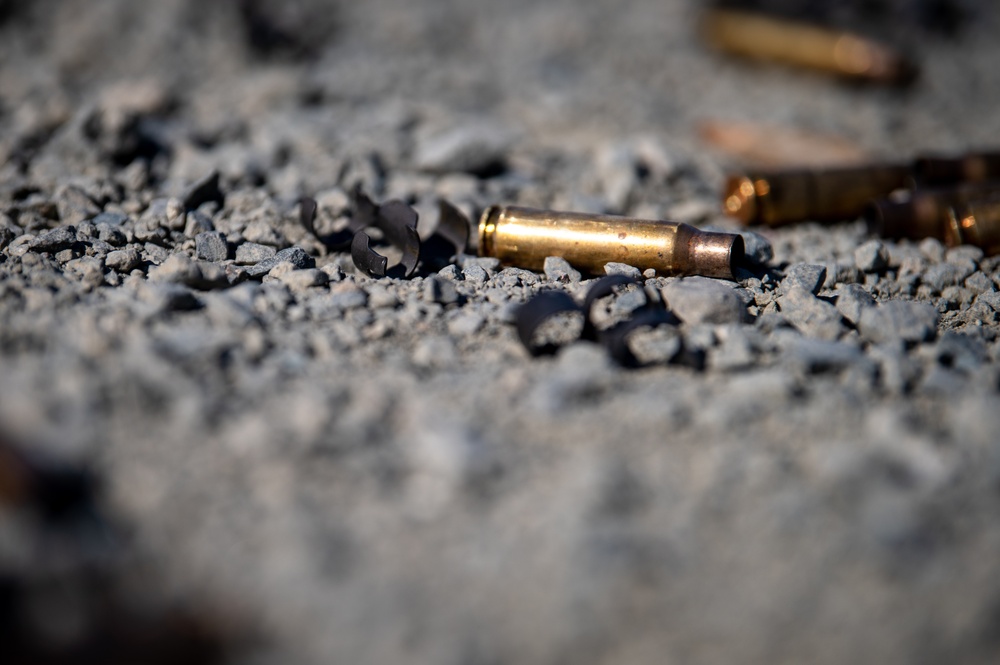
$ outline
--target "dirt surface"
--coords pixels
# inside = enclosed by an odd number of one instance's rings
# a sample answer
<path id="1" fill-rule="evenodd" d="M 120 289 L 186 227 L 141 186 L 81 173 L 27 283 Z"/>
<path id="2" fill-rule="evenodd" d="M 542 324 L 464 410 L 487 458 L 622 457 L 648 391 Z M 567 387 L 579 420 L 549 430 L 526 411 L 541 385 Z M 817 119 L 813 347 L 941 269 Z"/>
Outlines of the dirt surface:
<path id="1" fill-rule="evenodd" d="M 432 224 L 439 196 L 473 215 L 489 204 L 508 203 L 669 219 L 733 231 L 717 201 L 727 157 L 704 146 L 696 129 L 705 120 L 754 121 L 837 136 L 879 159 L 906 159 L 925 151 L 996 147 L 999 12 L 970 2 L 951 36 L 928 23 L 925 2 L 856 3 L 870 8 L 831 17 L 899 40 L 919 58 L 923 75 L 905 91 L 854 85 L 782 68 L 748 65 L 707 51 L 694 31 L 700 6 L 680 0 L 612 2 L 230 2 L 0 1 L 0 429 L 9 442 L 96 479 L 95 504 L 71 518 L 33 509 L 27 496 L 0 505 L 0 635 L 18 635 L 27 654 L 41 642 L 62 655 L 128 648 L 158 662 L 695 663 L 993 663 L 1000 655 L 1000 398 L 1000 258 L 935 242 L 879 241 L 859 221 L 748 232 L 748 249 L 766 265 L 736 282 L 655 276 L 601 304 L 604 321 L 620 320 L 650 297 L 663 297 L 684 322 L 645 337 L 648 368 L 622 370 L 594 343 L 573 342 L 552 358 L 530 358 L 511 325 L 517 306 L 541 289 L 564 289 L 581 299 L 590 281 L 553 261 L 543 274 L 513 269 L 468 254 L 438 272 L 378 280 L 356 273 L 349 254 L 328 252 L 298 224 L 298 197 L 316 196 L 323 230 L 343 222 L 358 184 L 378 200 L 403 198 Z M 215 170 L 220 191 L 185 211 L 185 196 Z M 144 626 L 123 641 L 106 607 Z M 682 347 L 704 359 L 703 370 L 670 361 Z"/>

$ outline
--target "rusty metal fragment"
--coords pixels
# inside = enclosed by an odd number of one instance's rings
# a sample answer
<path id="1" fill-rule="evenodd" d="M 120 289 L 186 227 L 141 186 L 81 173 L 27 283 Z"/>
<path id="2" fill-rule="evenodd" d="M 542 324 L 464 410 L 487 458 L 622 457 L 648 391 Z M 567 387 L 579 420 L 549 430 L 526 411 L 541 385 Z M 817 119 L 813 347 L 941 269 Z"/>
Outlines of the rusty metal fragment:
<path id="1" fill-rule="evenodd" d="M 734 268 L 744 257 L 743 237 L 735 234 L 705 232 L 686 224 L 601 215 L 551 211 L 509 206 L 492 206 L 483 213 L 479 225 L 479 254 L 500 259 L 501 263 L 540 271 L 547 256 L 560 256 L 576 268 L 591 273 L 601 273 L 608 262 L 620 262 L 668 275 L 695 274 L 734 280 Z"/>
<path id="2" fill-rule="evenodd" d="M 441 213 L 438 225 L 431 237 L 422 242 L 417 230 L 418 214 L 413 207 L 397 199 L 377 205 L 358 188 L 353 193 L 353 210 L 348 227 L 339 232 L 323 235 L 315 226 L 317 202 L 306 196 L 300 202 L 300 224 L 330 251 L 345 251 L 350 249 L 355 266 L 367 275 L 374 277 L 394 276 L 409 277 L 415 273 L 420 261 L 449 263 L 454 256 L 465 251 L 471 226 L 467 218 L 452 205 L 444 201 L 440 202 Z M 374 249 L 372 236 L 367 231 L 373 227 L 379 230 L 382 240 L 396 248 L 401 256 L 398 263 L 390 267 L 388 258 Z"/>
<path id="3" fill-rule="evenodd" d="M 519 307 L 515 315 L 515 324 L 519 339 L 532 356 L 553 355 L 562 345 L 550 343 L 536 343 L 537 334 L 540 328 L 553 317 L 565 313 L 581 313 L 585 324 L 578 338 L 598 343 L 603 346 L 614 361 L 624 368 L 636 368 L 644 365 L 629 346 L 630 335 L 640 329 L 679 324 L 679 320 L 664 305 L 662 300 L 647 298 L 646 304 L 633 312 L 630 318 L 603 330 L 597 329 L 592 316 L 593 305 L 596 301 L 614 293 L 617 288 L 633 284 L 642 284 L 641 280 L 623 275 L 610 275 L 595 281 L 587 291 L 582 306 L 577 304 L 565 291 L 543 291 Z M 682 344 L 675 355 L 668 360 L 672 363 L 699 368 L 704 367 L 704 354 L 690 354 Z"/>
<path id="4" fill-rule="evenodd" d="M 700 27 L 702 36 L 709 45 L 720 51 L 756 60 L 777 62 L 822 72 L 848 79 L 894 85 L 908 84 L 914 80 L 918 71 L 916 65 L 904 55 L 887 45 L 854 33 L 774 17 L 760 13 L 712 8 L 704 13 Z"/>

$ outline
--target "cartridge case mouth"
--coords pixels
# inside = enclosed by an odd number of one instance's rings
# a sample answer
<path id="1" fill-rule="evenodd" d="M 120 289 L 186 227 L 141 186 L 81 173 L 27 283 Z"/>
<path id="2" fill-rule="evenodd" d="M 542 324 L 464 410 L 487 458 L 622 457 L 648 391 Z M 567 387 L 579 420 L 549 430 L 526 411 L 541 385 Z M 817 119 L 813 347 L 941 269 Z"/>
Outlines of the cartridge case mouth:
<path id="1" fill-rule="evenodd" d="M 722 233 L 702 231 L 696 231 L 689 242 L 688 249 L 688 261 L 690 265 L 697 266 L 697 274 L 706 276 L 736 281 L 736 268 L 745 262 L 745 244 L 742 236 L 737 234 Z"/>

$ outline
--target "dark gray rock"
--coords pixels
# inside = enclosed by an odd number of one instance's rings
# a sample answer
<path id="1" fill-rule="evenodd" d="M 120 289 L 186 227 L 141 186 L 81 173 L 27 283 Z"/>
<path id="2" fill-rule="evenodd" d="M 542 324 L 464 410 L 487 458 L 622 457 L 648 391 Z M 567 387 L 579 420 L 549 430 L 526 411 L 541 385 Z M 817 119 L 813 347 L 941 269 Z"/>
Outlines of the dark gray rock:
<path id="1" fill-rule="evenodd" d="M 225 238 L 220 232 L 204 232 L 199 234 L 195 237 L 196 245 L 196 250 L 198 258 L 208 261 L 223 261 L 227 259 L 229 254 L 229 248 Z"/>
<path id="2" fill-rule="evenodd" d="M 297 269 L 307 269 L 315 267 L 315 259 L 300 247 L 290 247 L 277 252 L 274 258 L 281 262 L 289 262 Z"/>
<path id="3" fill-rule="evenodd" d="M 889 264 L 889 253 L 883 243 L 877 239 L 873 239 L 859 246 L 854 252 L 855 263 L 858 269 L 866 273 L 880 273 L 885 271 Z"/>
<path id="4" fill-rule="evenodd" d="M 83 189 L 75 185 L 68 185 L 59 188 L 55 195 L 55 200 L 59 213 L 59 218 L 63 224 L 72 225 L 78 224 L 97 215 L 101 212 L 100 208 Z"/>
<path id="5" fill-rule="evenodd" d="M 838 289 L 836 303 L 836 307 L 842 316 L 856 326 L 860 319 L 862 311 L 869 307 L 873 307 L 877 304 L 874 299 L 868 291 L 859 285 L 855 284 L 847 284 Z"/>
<path id="6" fill-rule="evenodd" d="M 733 287 L 717 280 L 701 277 L 689 277 L 672 282 L 663 288 L 662 293 L 670 309 L 684 322 L 690 324 L 710 323 L 715 324 L 741 323 L 747 319 L 746 306 Z"/>
<path id="7" fill-rule="evenodd" d="M 864 338 L 875 343 L 888 343 L 896 341 L 912 344 L 932 340 L 936 335 L 939 314 L 931 305 L 919 302 L 893 300 L 879 305 L 873 308 L 867 308 L 863 310 L 857 327 Z"/>
<path id="8" fill-rule="evenodd" d="M 822 288 L 826 278 L 827 270 L 824 265 L 800 263 L 789 266 L 786 271 L 786 275 L 781 284 L 782 290 L 786 293 L 798 289 L 814 295 Z"/>
<path id="9" fill-rule="evenodd" d="M 72 226 L 63 226 L 47 232 L 37 237 L 29 243 L 29 248 L 31 251 L 54 253 L 68 248 L 77 242 L 76 229 Z"/>
<path id="10" fill-rule="evenodd" d="M 13 232 L 9 229 L 5 227 L 0 227 L 0 250 L 2 250 L 8 246 L 15 236 Z"/>

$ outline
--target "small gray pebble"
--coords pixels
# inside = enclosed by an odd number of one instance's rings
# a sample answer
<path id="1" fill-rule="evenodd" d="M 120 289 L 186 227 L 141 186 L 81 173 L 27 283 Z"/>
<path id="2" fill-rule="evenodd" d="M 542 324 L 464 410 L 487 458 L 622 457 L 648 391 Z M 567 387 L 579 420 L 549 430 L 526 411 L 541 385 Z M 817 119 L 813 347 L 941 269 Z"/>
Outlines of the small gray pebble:
<path id="1" fill-rule="evenodd" d="M 604 265 L 605 274 L 610 275 L 623 275 L 637 279 L 641 279 L 642 275 L 638 268 L 627 264 L 615 262 L 610 262 Z"/>
<path id="2" fill-rule="evenodd" d="M 953 286 L 962 284 L 966 278 L 972 274 L 975 269 L 975 265 L 970 263 L 963 265 L 948 262 L 936 264 L 932 266 L 926 271 L 922 277 L 922 282 L 932 288 L 939 293 L 948 286 Z"/>
<path id="3" fill-rule="evenodd" d="M 858 326 L 860 332 L 865 339 L 878 343 L 892 342 L 900 340 L 906 343 L 917 343 L 930 340 L 935 337 L 939 315 L 936 309 L 929 304 L 918 302 L 893 300 L 862 311 Z"/>
<path id="4" fill-rule="evenodd" d="M 196 250 L 198 258 L 208 261 L 223 261 L 227 259 L 229 250 L 225 237 L 220 232 L 201 232 L 195 238 L 196 246 Z"/>
<path id="5" fill-rule="evenodd" d="M 105 224 L 115 227 L 120 227 L 129 221 L 129 216 L 122 213 L 112 212 L 103 212 L 93 217 L 90 222 L 97 226 Z"/>
<path id="6" fill-rule="evenodd" d="M 944 260 L 945 254 L 945 247 L 940 241 L 935 238 L 925 238 L 920 242 L 919 247 L 920 253 L 926 258 L 933 262 L 940 262 Z"/>
<path id="7" fill-rule="evenodd" d="M 77 240 L 75 227 L 71 226 L 64 226 L 47 232 L 35 238 L 29 245 L 29 249 L 39 252 L 47 252 L 54 253 L 72 246 Z"/>
<path id="8" fill-rule="evenodd" d="M 1000 292 L 994 291 L 987 291 L 978 295 L 977 302 L 981 302 L 987 304 L 996 312 L 1000 313 Z"/>
<path id="9" fill-rule="evenodd" d="M 425 300 L 442 304 L 450 304 L 459 301 L 459 295 L 452 281 L 440 278 L 436 276 L 429 276 L 424 282 L 422 286 L 423 296 Z"/>
<path id="10" fill-rule="evenodd" d="M 889 264 L 889 253 L 884 244 L 876 238 L 863 244 L 854 250 L 854 255 L 855 263 L 858 269 L 866 273 L 880 273 L 885 271 Z"/>
<path id="11" fill-rule="evenodd" d="M 873 307 L 877 304 L 869 292 L 859 285 L 855 284 L 847 284 L 838 289 L 837 295 L 836 308 L 845 319 L 856 325 L 860 319 L 862 311 L 869 307 Z"/>
<path id="12" fill-rule="evenodd" d="M 746 305 L 732 287 L 712 279 L 701 277 L 689 277 L 672 282 L 663 288 L 663 295 L 671 310 L 684 322 L 688 324 L 710 323 L 714 324 L 741 323 L 747 319 Z"/>
<path id="13" fill-rule="evenodd" d="M 555 256 L 545 257 L 544 264 L 544 272 L 547 278 L 552 281 L 569 282 L 579 282 L 581 278 L 581 273 L 573 268 L 564 258 Z"/>
<path id="14" fill-rule="evenodd" d="M 836 307 L 801 288 L 794 288 L 782 295 L 778 302 L 782 313 L 793 326 L 805 335 L 826 340 L 836 340 L 844 331 L 841 314 Z"/>
<path id="15" fill-rule="evenodd" d="M 743 238 L 745 249 L 745 254 L 747 258 L 756 263 L 762 265 L 767 264 L 773 257 L 773 249 L 771 243 L 763 236 L 757 233 L 750 231 L 741 231 L 740 234 Z"/>
<path id="16" fill-rule="evenodd" d="M 486 270 L 478 264 L 472 264 L 463 268 L 463 276 L 466 281 L 476 285 L 482 285 L 488 280 L 489 276 Z"/>
<path id="17" fill-rule="evenodd" d="M 453 264 L 449 264 L 436 273 L 441 277 L 452 280 L 459 280 L 461 275 L 457 266 Z"/>
<path id="18" fill-rule="evenodd" d="M 788 267 L 785 278 L 781 282 L 782 290 L 787 293 L 794 289 L 801 289 L 814 295 L 818 293 L 825 281 L 827 270 L 825 266 L 816 264 L 797 263 Z"/>
<path id="19" fill-rule="evenodd" d="M 315 267 L 315 260 L 306 252 L 302 248 L 294 246 L 278 251 L 275 257 L 278 261 L 286 261 L 292 264 L 297 269 L 307 269 Z"/>
<path id="20" fill-rule="evenodd" d="M 965 287 L 978 294 L 983 292 L 995 290 L 995 286 L 992 280 L 987 275 L 980 271 L 978 271 L 969 276 L 965 281 Z"/>
<path id="21" fill-rule="evenodd" d="M 106 223 L 102 223 L 97 225 L 98 236 L 99 240 L 118 247 L 125 245 L 127 242 L 127 237 L 125 233 L 115 226 Z"/>
<path id="22" fill-rule="evenodd" d="M 460 315 L 448 323 L 448 331 L 451 335 L 460 337 L 471 335 L 478 331 L 482 326 L 485 320 L 483 316 L 476 312 L 465 312 Z"/>
<path id="23" fill-rule="evenodd" d="M 276 250 L 272 247 L 251 242 L 245 242 L 237 247 L 235 257 L 235 262 L 239 265 L 254 265 L 268 259 L 273 258 L 276 254 Z"/>

